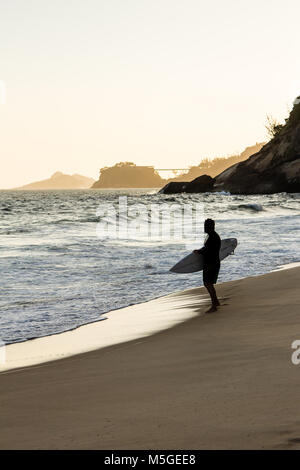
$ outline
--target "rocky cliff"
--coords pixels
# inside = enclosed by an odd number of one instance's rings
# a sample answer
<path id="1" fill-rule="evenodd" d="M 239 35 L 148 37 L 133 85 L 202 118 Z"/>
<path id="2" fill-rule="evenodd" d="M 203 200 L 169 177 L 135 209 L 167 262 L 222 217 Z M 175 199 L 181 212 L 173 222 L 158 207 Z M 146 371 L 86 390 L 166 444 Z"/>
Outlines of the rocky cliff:
<path id="1" fill-rule="evenodd" d="M 300 98 L 296 100 L 292 111 L 284 126 L 278 126 L 277 130 L 272 140 L 262 147 L 262 149 L 244 161 L 235 164 L 230 167 L 211 180 L 207 179 L 206 182 L 211 187 L 211 191 L 227 191 L 233 194 L 267 194 L 281 192 L 300 192 Z M 207 192 L 207 184 L 203 184 L 203 179 L 198 181 L 196 179 L 189 183 L 183 183 L 184 189 L 181 184 L 181 191 L 173 191 L 176 192 L 190 192 L 190 184 L 193 188 L 193 192 Z M 172 188 L 167 186 L 160 191 L 170 193 Z"/>
<path id="2" fill-rule="evenodd" d="M 264 194 L 280 192 L 300 192 L 300 103 L 295 104 L 286 123 L 273 138 L 269 143 L 268 143 L 258 152 L 245 161 L 237 164 L 227 169 L 215 178 L 214 189 L 218 191 L 223 190 L 229 191 L 236 194 Z"/>

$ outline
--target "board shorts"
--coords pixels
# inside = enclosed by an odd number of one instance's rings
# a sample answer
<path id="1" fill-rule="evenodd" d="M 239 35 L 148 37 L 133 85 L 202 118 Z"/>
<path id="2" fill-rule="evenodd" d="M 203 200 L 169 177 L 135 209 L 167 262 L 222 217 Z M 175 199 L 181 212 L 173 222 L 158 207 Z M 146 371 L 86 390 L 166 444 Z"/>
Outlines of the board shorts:
<path id="1" fill-rule="evenodd" d="M 206 284 L 216 284 L 217 282 L 218 277 L 220 268 L 220 263 L 216 263 L 218 264 L 209 265 L 204 267 L 203 272 L 203 283 Z"/>

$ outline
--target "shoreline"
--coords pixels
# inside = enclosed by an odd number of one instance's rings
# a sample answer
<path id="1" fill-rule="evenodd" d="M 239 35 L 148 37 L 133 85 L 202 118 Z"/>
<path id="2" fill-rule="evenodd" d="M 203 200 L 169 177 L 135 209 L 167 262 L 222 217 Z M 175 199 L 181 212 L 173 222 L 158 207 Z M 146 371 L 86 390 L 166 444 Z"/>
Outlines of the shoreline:
<path id="1" fill-rule="evenodd" d="M 5 345 L 5 364 L 0 364 L 0 375 L 4 373 L 49 362 L 55 361 L 74 356 L 139 339 L 164 331 L 175 326 L 179 323 L 186 321 L 196 315 L 185 309 L 185 294 L 197 291 L 196 305 L 200 304 L 206 306 L 209 302 L 204 292 L 199 294 L 197 290 L 205 288 L 200 287 L 179 291 L 144 302 L 109 311 L 101 315 L 101 319 L 58 333 L 9 344 Z M 171 308 L 176 303 L 176 312 Z"/>
<path id="2" fill-rule="evenodd" d="M 197 298 L 196 303 L 202 306 L 201 314 L 204 314 L 205 308 L 210 303 L 208 295 L 204 286 L 200 286 L 176 292 L 157 297 L 147 301 L 112 310 L 101 314 L 101 319 L 90 322 L 68 330 L 18 342 L 5 344 L 5 364 L 1 363 L 1 347 L 0 351 L 0 374 L 6 372 L 62 359 L 135 340 L 164 331 L 175 326 L 183 321 L 187 321 L 195 316 L 192 312 L 186 313 L 185 304 L 182 298 L 197 291 Z M 268 275 L 274 272 L 296 268 L 300 266 L 300 262 L 295 262 L 286 265 L 282 265 L 271 271 L 262 275 L 244 277 L 233 281 L 228 281 L 218 284 L 218 289 L 222 286 L 239 281 Z M 167 301 L 177 303 L 175 316 L 171 307 L 167 309 L 169 316 L 160 317 L 159 312 L 166 313 L 162 303 Z M 148 310 L 148 315 L 144 315 L 142 323 L 139 318 L 144 309 Z M 149 319 L 149 312 L 154 310 L 157 314 Z M 111 339 L 107 341 L 107 333 Z M 109 325 L 104 321 L 109 319 Z M 124 328 L 127 328 L 126 334 Z"/>
<path id="3" fill-rule="evenodd" d="M 198 305 L 201 289 L 192 289 L 167 298 L 160 302 L 162 310 L 179 310 L 193 316 L 187 321 L 179 321 L 175 326 L 153 334 L 77 355 L 0 374 L 0 394 L 2 403 L 0 435 L 0 449 L 262 449 L 300 449 L 298 410 L 299 368 L 291 362 L 293 341 L 300 338 L 299 301 L 300 266 L 285 270 L 225 283 L 218 286 L 223 305 L 215 314 L 202 315 L 203 304 Z M 159 307 L 153 301 L 149 312 Z"/>

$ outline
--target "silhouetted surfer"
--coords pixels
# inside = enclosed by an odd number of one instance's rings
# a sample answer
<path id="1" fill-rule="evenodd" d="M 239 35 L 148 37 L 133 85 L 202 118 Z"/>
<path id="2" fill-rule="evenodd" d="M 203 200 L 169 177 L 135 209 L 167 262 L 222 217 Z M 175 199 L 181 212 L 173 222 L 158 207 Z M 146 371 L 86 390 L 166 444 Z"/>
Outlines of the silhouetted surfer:
<path id="1" fill-rule="evenodd" d="M 215 231 L 215 224 L 214 220 L 210 219 L 206 219 L 204 225 L 204 230 L 208 235 L 208 236 L 204 244 L 204 247 L 199 250 L 194 250 L 195 253 L 199 253 L 203 255 L 204 262 L 203 275 L 203 282 L 211 297 L 212 304 L 211 308 L 206 312 L 209 313 L 216 311 L 218 306 L 220 305 L 214 286 L 216 284 L 219 272 L 220 266 L 219 252 L 221 245 L 221 240 L 219 236 Z"/>

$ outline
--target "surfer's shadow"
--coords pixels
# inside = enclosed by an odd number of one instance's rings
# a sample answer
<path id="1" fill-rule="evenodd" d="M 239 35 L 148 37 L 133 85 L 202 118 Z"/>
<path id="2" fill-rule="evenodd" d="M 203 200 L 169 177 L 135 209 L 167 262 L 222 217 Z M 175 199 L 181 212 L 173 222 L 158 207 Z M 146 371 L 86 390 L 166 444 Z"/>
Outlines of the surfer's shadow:
<path id="1" fill-rule="evenodd" d="M 196 313 L 200 315 L 202 315 L 205 313 L 205 309 L 209 306 L 210 302 L 208 298 L 207 300 L 203 301 L 197 301 L 183 305 L 174 307 L 174 310 L 183 309 L 193 310 Z"/>
<path id="2" fill-rule="evenodd" d="M 210 306 L 210 299 L 208 298 L 199 298 L 199 297 L 195 295 L 196 298 L 187 303 L 183 304 L 179 306 L 175 306 L 174 309 L 187 309 L 192 310 L 200 316 L 204 315 L 206 312 L 207 307 Z M 218 313 L 219 312 L 219 308 L 229 305 L 228 301 L 230 297 L 225 296 L 218 298 L 221 302 L 217 310 Z"/>

